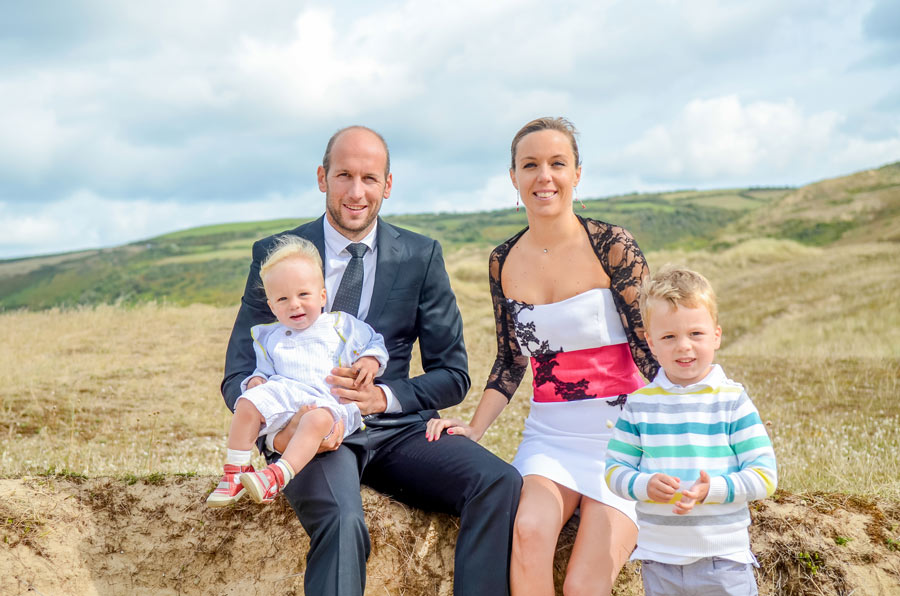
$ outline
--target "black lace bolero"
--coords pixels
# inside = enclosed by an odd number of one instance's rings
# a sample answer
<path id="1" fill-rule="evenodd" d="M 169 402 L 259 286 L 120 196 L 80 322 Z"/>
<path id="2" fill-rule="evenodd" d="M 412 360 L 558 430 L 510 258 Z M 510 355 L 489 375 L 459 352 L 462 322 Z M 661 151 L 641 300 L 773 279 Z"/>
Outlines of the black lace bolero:
<path id="1" fill-rule="evenodd" d="M 639 293 L 642 280 L 649 275 L 648 265 L 634 237 L 622 227 L 578 216 L 589 238 L 594 251 L 604 270 L 610 279 L 610 287 L 615 305 L 622 322 L 634 361 L 645 378 L 651 380 L 655 377 L 659 367 L 646 342 L 639 306 Z M 487 381 L 486 388 L 495 389 L 510 399 L 522 380 L 529 360 L 520 350 L 516 337 L 514 318 L 501 284 L 501 271 L 510 250 L 526 231 L 527 227 L 492 251 L 489 263 L 490 286 L 496 324 L 498 348 L 495 361 Z"/>

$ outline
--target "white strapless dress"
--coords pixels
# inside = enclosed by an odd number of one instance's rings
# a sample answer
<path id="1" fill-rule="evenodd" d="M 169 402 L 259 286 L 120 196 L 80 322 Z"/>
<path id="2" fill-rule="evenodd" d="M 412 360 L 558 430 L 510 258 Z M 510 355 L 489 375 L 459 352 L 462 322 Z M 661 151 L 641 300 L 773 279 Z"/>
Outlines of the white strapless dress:
<path id="1" fill-rule="evenodd" d="M 521 443 L 512 464 L 524 475 L 540 475 L 590 498 L 616 508 L 635 521 L 634 503 L 614 495 L 605 484 L 605 462 L 607 444 L 627 395 L 645 384 L 633 361 L 622 324 L 609 289 L 593 289 L 563 301 L 544 305 L 532 305 L 510 300 L 510 309 L 515 320 L 516 336 L 522 353 L 530 357 L 534 379 L 534 391 L 529 415 L 526 420 Z"/>

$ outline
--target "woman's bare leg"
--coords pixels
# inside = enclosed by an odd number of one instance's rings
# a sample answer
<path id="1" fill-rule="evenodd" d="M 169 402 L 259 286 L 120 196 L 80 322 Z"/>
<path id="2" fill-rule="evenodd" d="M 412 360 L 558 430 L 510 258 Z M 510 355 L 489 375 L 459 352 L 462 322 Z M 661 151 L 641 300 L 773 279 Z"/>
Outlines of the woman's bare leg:
<path id="1" fill-rule="evenodd" d="M 524 477 L 522 491 L 514 528 L 510 574 L 511 596 L 550 596 L 554 595 L 553 564 L 559 534 L 563 526 L 573 513 L 582 496 L 542 476 L 530 475 Z"/>
<path id="2" fill-rule="evenodd" d="M 565 596 L 609 596 L 616 578 L 633 551 L 636 541 L 638 531 L 633 521 L 619 510 L 584 496 L 580 506 L 580 521 L 575 543 L 569 560 L 563 592 Z"/>

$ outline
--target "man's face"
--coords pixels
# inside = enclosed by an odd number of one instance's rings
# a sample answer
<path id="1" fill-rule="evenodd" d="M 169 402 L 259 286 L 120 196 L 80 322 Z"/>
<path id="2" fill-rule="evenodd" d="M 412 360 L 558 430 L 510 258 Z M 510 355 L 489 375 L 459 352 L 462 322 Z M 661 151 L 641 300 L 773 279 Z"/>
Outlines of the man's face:
<path id="1" fill-rule="evenodd" d="M 385 176 L 387 156 L 383 145 L 379 139 L 369 131 L 361 129 L 350 129 L 341 134 L 335 141 L 332 148 L 329 171 L 320 166 L 317 173 L 319 189 L 326 194 L 326 213 L 329 223 L 350 240 L 359 241 L 372 229 L 383 200 L 391 195 L 392 175 Z"/>

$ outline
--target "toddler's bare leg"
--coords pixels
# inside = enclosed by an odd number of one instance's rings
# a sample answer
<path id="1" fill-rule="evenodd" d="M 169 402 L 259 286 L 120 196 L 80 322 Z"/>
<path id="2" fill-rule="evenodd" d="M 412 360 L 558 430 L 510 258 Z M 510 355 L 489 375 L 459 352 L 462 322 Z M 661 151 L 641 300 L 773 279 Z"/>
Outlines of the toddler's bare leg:
<path id="1" fill-rule="evenodd" d="M 323 407 L 310 410 L 300 418 L 297 428 L 284 451 L 282 457 L 291 467 L 296 474 L 314 457 L 324 437 L 330 433 L 336 421 L 329 409 Z"/>
<path id="2" fill-rule="evenodd" d="M 248 399 L 238 399 L 231 425 L 227 443 L 228 449 L 243 450 L 251 450 L 254 446 L 261 427 L 265 422 L 264 417 Z"/>

